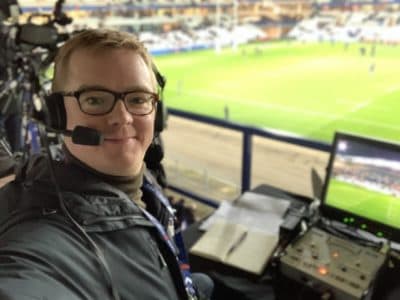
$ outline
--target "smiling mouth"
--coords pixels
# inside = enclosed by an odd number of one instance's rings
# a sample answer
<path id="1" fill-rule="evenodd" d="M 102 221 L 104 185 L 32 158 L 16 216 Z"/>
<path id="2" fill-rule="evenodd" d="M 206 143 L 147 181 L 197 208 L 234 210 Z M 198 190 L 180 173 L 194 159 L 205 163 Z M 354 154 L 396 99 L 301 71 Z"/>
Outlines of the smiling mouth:
<path id="1" fill-rule="evenodd" d="M 118 144 L 121 144 L 126 143 L 133 140 L 135 138 L 133 137 L 127 137 L 123 138 L 105 138 L 104 141 L 107 142 Z"/>

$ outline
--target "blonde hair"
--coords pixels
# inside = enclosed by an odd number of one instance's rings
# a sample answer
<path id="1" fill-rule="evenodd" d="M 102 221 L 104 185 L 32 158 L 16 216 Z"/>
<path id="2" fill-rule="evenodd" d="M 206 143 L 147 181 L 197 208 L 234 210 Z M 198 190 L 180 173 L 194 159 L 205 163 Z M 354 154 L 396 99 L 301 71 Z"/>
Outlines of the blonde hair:
<path id="1" fill-rule="evenodd" d="M 154 86 L 155 88 L 157 85 L 155 76 L 153 70 L 153 62 L 151 57 L 144 45 L 134 35 L 124 32 L 106 29 L 89 29 L 75 35 L 70 39 L 59 49 L 55 58 L 54 75 L 53 73 L 52 92 L 61 91 L 63 86 L 63 82 L 65 82 L 68 75 L 68 70 L 70 58 L 73 52 L 82 49 L 98 50 L 119 49 L 130 49 L 141 56 L 151 72 Z"/>

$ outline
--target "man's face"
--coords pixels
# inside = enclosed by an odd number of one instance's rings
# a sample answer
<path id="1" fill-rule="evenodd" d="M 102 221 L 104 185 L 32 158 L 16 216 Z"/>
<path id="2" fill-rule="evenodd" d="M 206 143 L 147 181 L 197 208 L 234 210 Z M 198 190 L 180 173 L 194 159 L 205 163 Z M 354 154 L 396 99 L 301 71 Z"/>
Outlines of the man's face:
<path id="1" fill-rule="evenodd" d="M 136 175 L 141 169 L 145 153 L 152 140 L 154 125 L 155 109 L 151 114 L 143 116 L 135 116 L 127 111 L 123 101 L 118 101 L 110 113 L 100 116 L 93 116 L 85 114 L 80 110 L 77 100 L 72 97 L 65 97 L 65 104 L 67 116 L 67 128 L 71 130 L 78 125 L 85 126 L 96 129 L 104 136 L 104 142 L 98 146 L 85 146 L 73 144 L 70 137 L 65 137 L 65 144 L 73 155 L 91 167 L 102 173 L 119 176 L 129 176 Z M 72 54 L 69 64 L 68 74 L 65 84 L 64 91 L 74 91 L 89 87 L 103 88 L 118 92 L 133 91 L 140 91 L 155 92 L 151 72 L 142 58 L 132 50 L 124 49 L 97 51 L 82 49 Z"/>

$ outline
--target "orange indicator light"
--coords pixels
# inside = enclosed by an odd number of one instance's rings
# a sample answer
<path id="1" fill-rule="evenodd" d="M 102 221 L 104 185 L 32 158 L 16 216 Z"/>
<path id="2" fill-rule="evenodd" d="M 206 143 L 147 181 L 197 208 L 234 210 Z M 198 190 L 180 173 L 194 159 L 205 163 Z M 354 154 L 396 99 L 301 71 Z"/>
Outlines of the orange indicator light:
<path id="1" fill-rule="evenodd" d="M 328 273 L 328 269 L 326 267 L 322 266 L 321 266 L 319 267 L 318 268 L 318 273 L 322 275 L 327 275 Z"/>

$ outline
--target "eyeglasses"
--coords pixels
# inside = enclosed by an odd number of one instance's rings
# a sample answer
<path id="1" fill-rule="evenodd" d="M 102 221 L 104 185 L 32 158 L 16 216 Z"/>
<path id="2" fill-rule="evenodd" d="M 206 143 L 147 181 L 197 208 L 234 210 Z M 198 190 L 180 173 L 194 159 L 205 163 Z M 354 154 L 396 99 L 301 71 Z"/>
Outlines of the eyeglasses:
<path id="1" fill-rule="evenodd" d="M 63 96 L 68 96 L 75 97 L 82 112 L 89 115 L 97 115 L 95 116 L 104 115 L 110 113 L 119 99 L 123 101 L 128 112 L 134 115 L 141 116 L 150 114 L 154 109 L 155 105 L 159 99 L 158 95 L 150 92 L 134 91 L 130 91 L 121 93 L 112 91 L 105 89 L 84 89 L 79 91 L 67 92 L 59 92 Z"/>

